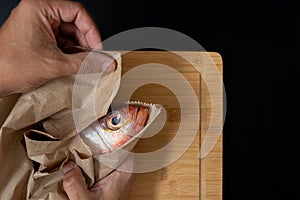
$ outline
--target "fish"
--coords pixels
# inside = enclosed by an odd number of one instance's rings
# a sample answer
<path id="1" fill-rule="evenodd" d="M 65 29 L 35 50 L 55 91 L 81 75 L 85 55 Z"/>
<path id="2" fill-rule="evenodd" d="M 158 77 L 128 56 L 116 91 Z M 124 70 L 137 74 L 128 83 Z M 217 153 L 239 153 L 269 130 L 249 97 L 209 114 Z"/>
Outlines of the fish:
<path id="1" fill-rule="evenodd" d="M 132 104 L 128 103 L 118 107 L 115 109 L 109 112 L 104 116 L 97 120 L 91 124 L 85 129 L 79 133 L 80 136 L 84 142 L 90 149 L 93 155 L 100 155 L 104 154 L 109 153 L 123 145 L 140 132 L 145 126 L 149 118 L 149 107 L 147 106 L 136 104 Z"/>

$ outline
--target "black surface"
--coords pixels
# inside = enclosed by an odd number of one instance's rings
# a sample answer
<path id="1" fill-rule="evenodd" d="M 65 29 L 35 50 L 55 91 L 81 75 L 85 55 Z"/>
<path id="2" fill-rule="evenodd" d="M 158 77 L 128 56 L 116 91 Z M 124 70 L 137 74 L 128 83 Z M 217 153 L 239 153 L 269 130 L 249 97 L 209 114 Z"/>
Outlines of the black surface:
<path id="1" fill-rule="evenodd" d="M 291 199 L 299 199 L 299 193 L 296 188 L 298 184 L 290 183 L 291 178 L 296 180 L 295 174 L 300 165 L 293 162 L 297 157 L 291 153 L 297 151 L 296 143 L 298 112 L 295 98 L 299 90 L 298 76 L 299 66 L 296 62 L 299 56 L 299 1 L 279 0 L 254 2 L 250 1 L 199 1 L 199 5 L 188 1 L 175 2 L 157 1 L 136 2 L 130 1 L 105 1 L 87 0 L 82 2 L 86 7 L 99 26 L 103 40 L 113 35 L 126 30 L 139 27 L 153 26 L 169 28 L 179 31 L 191 37 L 201 44 L 206 50 L 218 52 L 222 55 L 224 63 L 224 79 L 227 96 L 227 113 L 224 131 L 224 199 L 238 200 L 251 199 L 289 199 L 289 196 L 295 196 Z M 0 15 L 1 23 L 6 18 L 15 1 L 1 1 L 0 6 L 1 10 Z M 291 113 L 295 113 L 297 117 L 291 117 Z"/>

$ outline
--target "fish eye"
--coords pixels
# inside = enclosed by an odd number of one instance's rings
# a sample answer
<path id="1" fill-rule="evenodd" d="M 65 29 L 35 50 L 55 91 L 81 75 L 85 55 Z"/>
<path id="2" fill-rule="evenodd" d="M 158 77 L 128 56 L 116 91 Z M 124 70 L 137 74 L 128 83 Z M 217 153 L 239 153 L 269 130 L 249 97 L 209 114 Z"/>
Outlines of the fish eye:
<path id="1" fill-rule="evenodd" d="M 120 128 L 122 125 L 122 117 L 120 113 L 114 112 L 109 115 L 108 116 L 106 120 L 106 124 L 108 128 L 112 130 L 116 130 Z"/>
<path id="2" fill-rule="evenodd" d="M 113 125 L 118 125 L 120 122 L 120 115 L 117 115 L 113 117 L 111 122 L 112 122 Z"/>

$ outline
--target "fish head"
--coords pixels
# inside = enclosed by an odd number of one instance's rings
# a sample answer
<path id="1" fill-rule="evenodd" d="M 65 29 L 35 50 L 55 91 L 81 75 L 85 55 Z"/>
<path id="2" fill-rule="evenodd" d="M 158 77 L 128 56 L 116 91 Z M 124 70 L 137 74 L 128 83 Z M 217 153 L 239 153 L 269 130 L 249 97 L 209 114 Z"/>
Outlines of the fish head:
<path id="1" fill-rule="evenodd" d="M 88 145 L 93 155 L 99 155 L 103 154 L 108 153 L 122 146 L 141 131 L 145 126 L 148 120 L 149 116 L 149 111 L 150 107 L 143 104 L 128 103 L 115 108 L 102 117 L 91 124 L 85 129 L 79 133 L 85 144 Z"/>

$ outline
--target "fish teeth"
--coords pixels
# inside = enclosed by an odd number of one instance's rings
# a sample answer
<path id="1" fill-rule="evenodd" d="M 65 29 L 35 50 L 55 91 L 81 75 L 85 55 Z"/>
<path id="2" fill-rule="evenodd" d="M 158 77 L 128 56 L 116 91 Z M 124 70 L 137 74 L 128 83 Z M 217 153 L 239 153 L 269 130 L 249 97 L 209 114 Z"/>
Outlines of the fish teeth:
<path id="1" fill-rule="evenodd" d="M 151 103 L 148 103 L 140 101 L 128 101 L 127 104 L 140 104 L 148 106 L 152 106 L 155 104 Z"/>

